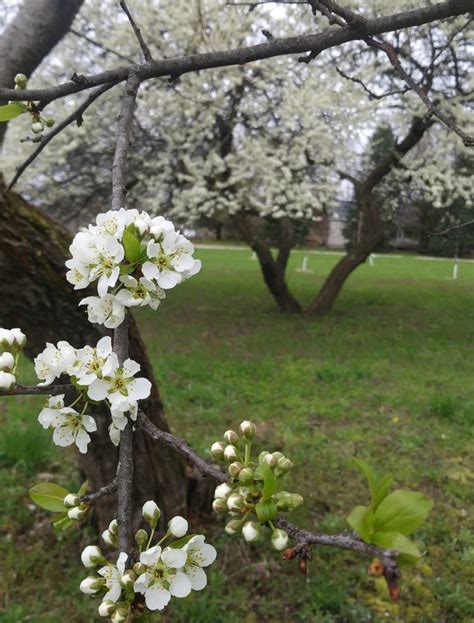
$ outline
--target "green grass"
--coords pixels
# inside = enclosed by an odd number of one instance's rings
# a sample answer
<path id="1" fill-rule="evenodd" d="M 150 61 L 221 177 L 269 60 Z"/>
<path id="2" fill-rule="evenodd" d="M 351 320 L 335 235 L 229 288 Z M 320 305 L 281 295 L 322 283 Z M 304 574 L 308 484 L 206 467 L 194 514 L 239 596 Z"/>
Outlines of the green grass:
<path id="1" fill-rule="evenodd" d="M 334 531 L 346 528 L 344 518 L 355 504 L 366 502 L 368 494 L 362 479 L 351 464 L 351 456 L 365 457 L 380 470 L 393 471 L 398 486 L 420 489 L 436 500 L 427 525 L 414 536 L 427 554 L 419 566 L 403 574 L 401 603 L 391 605 L 383 582 L 366 576 L 367 561 L 356 555 L 324 549 L 315 550 L 308 582 L 298 573 L 296 563 L 283 561 L 267 547 L 251 547 L 219 533 L 218 524 L 204 527 L 216 541 L 220 554 L 206 591 L 178 602 L 167 618 L 172 623 L 242 623 L 279 622 L 353 623 L 391 621 L 407 623 L 453 623 L 474 621 L 474 546 L 472 509 L 474 498 L 473 423 L 474 263 L 461 262 L 459 280 L 451 280 L 452 262 L 377 257 L 374 266 L 363 266 L 351 277 L 329 317 L 315 321 L 280 314 L 265 289 L 256 263 L 248 250 L 200 250 L 203 273 L 171 292 L 157 313 L 142 312 L 137 315 L 154 363 L 170 426 L 203 453 L 228 427 L 236 427 L 242 419 L 254 419 L 261 432 L 261 447 L 279 448 L 296 463 L 287 487 L 304 494 L 306 504 L 293 518 L 311 529 Z M 75 589 L 83 573 L 77 561 L 81 545 L 90 541 L 90 535 L 73 534 L 59 545 L 48 530 L 45 516 L 31 509 L 25 490 L 47 471 L 66 484 L 76 477 L 70 453 L 55 449 L 36 421 L 38 400 L 26 399 L 0 402 L 1 439 L 0 443 L 2 534 L 0 560 L 5 607 L 0 622 L 20 621 L 75 622 L 94 620 L 92 604 Z M 288 274 L 292 289 L 307 303 L 337 258 L 333 255 L 309 255 L 310 274 L 297 272 L 304 252 L 293 253 Z"/>

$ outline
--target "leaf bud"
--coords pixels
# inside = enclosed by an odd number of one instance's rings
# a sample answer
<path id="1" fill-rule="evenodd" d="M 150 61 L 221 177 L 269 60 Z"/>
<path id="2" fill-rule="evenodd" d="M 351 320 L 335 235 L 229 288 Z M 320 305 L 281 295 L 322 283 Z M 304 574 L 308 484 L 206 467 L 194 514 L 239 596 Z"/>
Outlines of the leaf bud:
<path id="1" fill-rule="evenodd" d="M 237 434 L 232 430 L 227 430 L 224 434 L 224 438 L 227 443 L 230 444 L 234 445 L 239 442 L 239 438 Z"/>
<path id="2" fill-rule="evenodd" d="M 380 560 L 373 560 L 375 561 L 371 562 L 368 568 L 368 574 L 371 576 L 376 577 L 380 577 L 383 575 L 384 571 L 384 566 L 381 562 Z"/>
<path id="3" fill-rule="evenodd" d="M 239 427 L 239 431 L 244 438 L 248 440 L 250 440 L 255 436 L 256 432 L 256 426 L 252 422 L 245 420 L 246 421 L 242 421 Z"/>
<path id="4" fill-rule="evenodd" d="M 260 537 L 261 531 L 260 526 L 258 523 L 251 521 L 246 522 L 242 528 L 242 533 L 246 541 L 252 543 L 258 541 Z"/>
<path id="5" fill-rule="evenodd" d="M 267 501 L 262 501 L 258 502 L 255 506 L 255 511 L 259 522 L 264 523 L 271 521 L 276 518 L 277 512 L 277 506 L 273 501 L 269 500 Z"/>
<path id="6" fill-rule="evenodd" d="M 222 460 L 224 457 L 224 445 L 220 442 L 216 442 L 212 444 L 211 449 L 211 453 L 213 457 L 217 460 Z"/>
<path id="7" fill-rule="evenodd" d="M 225 458 L 229 463 L 237 460 L 238 459 L 238 455 L 236 447 L 233 445 L 227 445 L 224 450 L 224 456 Z"/>
<path id="8" fill-rule="evenodd" d="M 272 545 L 276 550 L 280 551 L 285 549 L 288 543 L 288 534 L 283 530 L 279 529 L 275 529 L 272 534 L 271 541 L 272 541 Z"/>
<path id="9" fill-rule="evenodd" d="M 230 464 L 228 468 L 228 471 L 231 477 L 235 479 L 238 478 L 240 472 L 243 468 L 243 464 L 237 461 Z"/>

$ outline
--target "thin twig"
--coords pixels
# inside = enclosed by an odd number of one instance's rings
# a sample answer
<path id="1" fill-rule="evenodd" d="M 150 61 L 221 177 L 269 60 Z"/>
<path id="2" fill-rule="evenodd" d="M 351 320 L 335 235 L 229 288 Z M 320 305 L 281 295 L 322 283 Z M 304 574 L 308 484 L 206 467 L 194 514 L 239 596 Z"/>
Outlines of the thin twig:
<path id="1" fill-rule="evenodd" d="M 17 167 L 15 175 L 7 187 L 3 192 L 5 194 L 10 191 L 27 168 L 39 155 L 43 150 L 58 134 L 75 121 L 79 127 L 82 125 L 84 113 L 94 101 L 118 83 L 113 82 L 104 85 L 96 89 L 78 108 L 43 137 L 40 140 L 38 146 L 22 164 Z"/>
<path id="2" fill-rule="evenodd" d="M 457 230 L 471 225 L 474 225 L 474 219 L 472 220 L 455 225 L 453 225 L 443 230 L 436 232 L 428 232 L 428 236 L 431 237 L 440 236 L 444 236 L 448 235 L 451 231 Z"/>
<path id="3" fill-rule="evenodd" d="M 74 386 L 70 384 L 65 384 L 45 386 L 29 386 L 17 384 L 10 390 L 0 390 L 0 396 L 27 395 L 42 395 L 46 394 L 51 395 L 65 394 L 74 388 Z"/>
<path id="4" fill-rule="evenodd" d="M 117 482 L 116 478 L 110 483 L 102 487 L 97 491 L 85 495 L 80 498 L 81 502 L 85 504 L 92 504 L 100 499 L 105 496 L 114 493 L 117 489 Z"/>
<path id="5" fill-rule="evenodd" d="M 120 6 L 125 13 L 130 23 L 141 48 L 145 61 L 150 62 L 153 60 L 151 53 L 149 49 L 142 36 L 141 31 L 134 18 L 131 11 L 127 5 L 125 0 L 120 0 Z"/>

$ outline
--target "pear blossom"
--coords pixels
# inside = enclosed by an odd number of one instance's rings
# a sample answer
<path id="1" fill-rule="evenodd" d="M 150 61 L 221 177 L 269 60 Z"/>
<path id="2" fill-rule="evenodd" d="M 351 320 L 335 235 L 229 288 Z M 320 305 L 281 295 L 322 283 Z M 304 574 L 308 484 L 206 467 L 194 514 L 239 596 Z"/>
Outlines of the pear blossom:
<path id="1" fill-rule="evenodd" d="M 38 416 L 38 420 L 41 425 L 46 429 L 52 426 L 52 422 L 56 416 L 58 410 L 62 409 L 64 406 L 64 394 L 59 394 L 57 395 L 48 397 L 45 407 L 41 411 Z"/>
<path id="2" fill-rule="evenodd" d="M 145 595 L 146 606 L 151 610 L 162 610 L 169 602 L 172 596 L 184 598 L 190 593 L 192 588 L 190 580 L 182 570 L 186 563 L 187 553 L 182 549 L 167 548 L 162 550 L 160 546 L 156 545 L 140 554 L 140 562 L 146 567 L 146 571 L 139 576 L 134 584 L 134 591 Z"/>
<path id="3" fill-rule="evenodd" d="M 195 260 L 192 256 L 194 249 L 192 243 L 179 233 L 172 231 L 168 231 L 161 242 L 149 241 L 147 247 L 147 254 L 149 261 L 145 262 L 142 268 L 144 276 L 150 280 L 155 280 L 160 287 L 164 289 L 169 289 L 174 287 L 185 279 L 188 270 L 192 275 L 199 271 L 200 267 L 200 260 Z"/>
<path id="4" fill-rule="evenodd" d="M 105 336 L 99 340 L 95 348 L 87 346 L 77 352 L 77 361 L 76 363 L 77 369 L 75 373 L 79 385 L 84 386 L 90 385 L 94 381 L 102 376 L 102 370 L 106 362 L 108 357 L 112 352 L 112 342 L 110 336 Z"/>
<path id="5" fill-rule="evenodd" d="M 83 580 L 80 584 L 80 589 L 84 594 L 89 595 L 95 595 L 98 591 L 102 589 L 105 583 L 105 580 L 96 576 L 89 576 Z"/>
<path id="6" fill-rule="evenodd" d="M 171 534 L 176 537 L 179 538 L 183 537 L 188 531 L 188 523 L 186 519 L 180 516 L 175 516 L 169 521 L 168 525 L 168 529 Z"/>
<path id="7" fill-rule="evenodd" d="M 255 542 L 259 540 L 260 534 L 260 525 L 256 522 L 250 521 L 246 522 L 242 528 L 242 532 L 244 539 L 248 542 Z"/>
<path id="8" fill-rule="evenodd" d="M 12 350 L 14 351 L 18 351 L 22 349 L 26 342 L 26 337 L 24 333 L 18 328 L 8 329 L 0 328 L 0 348 L 8 351 Z"/>
<path id="9" fill-rule="evenodd" d="M 10 372 L 14 369 L 15 365 L 15 360 L 13 356 L 10 352 L 5 352 L 0 355 L 0 371 L 9 372 Z"/>
<path id="10" fill-rule="evenodd" d="M 189 579 L 193 590 L 203 590 L 207 584 L 207 574 L 203 571 L 203 567 L 207 567 L 215 561 L 217 554 L 216 550 L 212 545 L 205 543 L 205 537 L 202 535 L 196 535 L 190 539 L 183 548 L 187 554 L 186 563 L 184 567 L 184 572 Z"/>
<path id="11" fill-rule="evenodd" d="M 5 390 L 10 390 L 16 383 L 16 377 L 12 374 L 8 372 L 2 371 L 0 371 L 0 389 Z"/>
<path id="12" fill-rule="evenodd" d="M 145 502 L 142 508 L 142 514 L 145 520 L 155 525 L 160 517 L 161 516 L 161 512 L 157 504 L 152 500 L 148 500 L 150 501 Z"/>
<path id="13" fill-rule="evenodd" d="M 39 413 L 38 420 L 44 429 L 53 428 L 53 442 L 57 445 L 64 447 L 75 443 L 81 453 L 86 453 L 88 444 L 91 439 L 88 433 L 97 431 L 97 425 L 95 421 L 91 416 L 79 413 L 74 409 L 70 407 L 64 407 L 64 395 L 60 395 L 49 397 L 46 407 Z"/>
<path id="14" fill-rule="evenodd" d="M 76 350 L 66 341 L 60 341 L 56 346 L 48 342 L 46 347 L 34 360 L 35 371 L 37 376 L 42 382 L 39 383 L 40 386 L 50 385 L 55 379 L 66 373 L 70 375 L 74 374 L 74 367 L 76 360 Z"/>
<path id="15" fill-rule="evenodd" d="M 106 561 L 99 547 L 90 545 L 86 546 L 81 554 L 81 560 L 83 564 L 86 568 L 91 568 L 103 563 Z"/>
<path id="16" fill-rule="evenodd" d="M 104 596 L 104 600 L 109 600 L 116 603 L 120 598 L 122 590 L 122 586 L 121 579 L 125 572 L 125 565 L 128 557 L 126 553 L 122 552 L 119 556 L 116 565 L 108 564 L 99 569 L 98 572 L 105 580 L 105 585 L 108 590 Z"/>
<path id="17" fill-rule="evenodd" d="M 128 275 L 124 275 L 120 277 L 120 282 L 124 284 L 124 288 L 119 291 L 116 296 L 117 301 L 127 307 L 142 306 L 149 305 L 153 311 L 157 309 L 162 299 L 166 297 L 164 290 L 156 285 L 151 281 L 143 277 L 138 280 Z"/>
<path id="18" fill-rule="evenodd" d="M 87 305 L 87 310 L 88 318 L 91 323 L 103 324 L 107 328 L 117 328 L 123 321 L 125 317 L 125 307 L 113 294 L 106 294 L 102 297 L 90 296 L 85 298 L 80 301 L 79 305 Z"/>

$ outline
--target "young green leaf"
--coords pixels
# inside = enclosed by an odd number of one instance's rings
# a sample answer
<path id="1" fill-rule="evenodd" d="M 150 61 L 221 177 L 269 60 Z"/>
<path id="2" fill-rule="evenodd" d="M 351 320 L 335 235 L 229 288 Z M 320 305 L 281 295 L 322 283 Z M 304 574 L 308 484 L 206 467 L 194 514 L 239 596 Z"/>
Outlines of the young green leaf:
<path id="1" fill-rule="evenodd" d="M 197 536 L 194 534 L 189 534 L 177 540 L 169 545 L 169 547 L 176 549 L 182 548 L 185 545 L 195 536 Z"/>
<path id="2" fill-rule="evenodd" d="M 275 492 L 277 487 L 276 479 L 273 472 L 269 466 L 263 463 L 260 467 L 261 472 L 263 476 L 264 484 L 262 494 L 262 501 L 264 502 L 268 501 Z"/>
<path id="3" fill-rule="evenodd" d="M 364 542 L 369 543 L 371 542 L 371 535 L 373 528 L 373 514 L 370 508 L 366 506 L 356 506 L 349 515 L 346 520 L 353 530 L 361 537 Z"/>
<path id="4" fill-rule="evenodd" d="M 273 501 L 269 500 L 267 501 L 262 501 L 258 502 L 255 506 L 255 510 L 259 523 L 265 523 L 269 521 L 273 521 L 276 517 L 277 513 L 277 506 Z"/>
<path id="5" fill-rule="evenodd" d="M 376 493 L 372 500 L 371 505 L 372 510 L 375 512 L 382 501 L 386 498 L 391 487 L 393 482 L 393 474 L 388 474 L 381 480 L 377 482 L 377 488 Z"/>
<path id="6" fill-rule="evenodd" d="M 135 263 L 140 257 L 141 253 L 140 241 L 128 228 L 124 230 L 122 240 L 124 247 L 126 259 L 131 263 Z"/>
<path id="7" fill-rule="evenodd" d="M 0 107 L 0 122 L 4 122 L 15 118 L 23 113 L 27 111 L 27 109 L 25 105 L 19 102 L 12 102 L 8 104 Z"/>
<path id="8" fill-rule="evenodd" d="M 369 488 L 371 495 L 371 509 L 375 512 L 378 506 L 387 495 L 388 492 L 393 481 L 393 477 L 390 473 L 381 479 L 378 476 L 371 466 L 365 461 L 363 459 L 353 458 L 353 461 L 355 465 L 365 476 L 368 482 Z"/>
<path id="9" fill-rule="evenodd" d="M 372 535 L 372 543 L 385 549 L 390 549 L 398 551 L 400 554 L 397 559 L 400 563 L 407 564 L 414 564 L 420 560 L 421 554 L 416 545 L 404 535 L 398 532 L 377 532 Z"/>
<path id="10" fill-rule="evenodd" d="M 88 482 L 87 480 L 83 482 L 77 494 L 80 497 L 84 496 L 87 492 L 88 488 Z"/>
<path id="11" fill-rule="evenodd" d="M 53 520 L 53 526 L 55 530 L 66 530 L 74 524 L 74 520 L 70 519 L 67 514 L 68 513 L 62 513 L 60 514 L 55 516 L 56 518 L 54 522 Z"/>
<path id="12" fill-rule="evenodd" d="M 403 490 L 397 490 L 384 499 L 377 509 L 374 515 L 374 530 L 377 532 L 398 532 L 406 535 L 410 534 L 423 524 L 433 505 L 432 501 L 422 493 Z"/>
<path id="13" fill-rule="evenodd" d="M 62 487 L 54 483 L 41 483 L 36 485 L 29 490 L 29 494 L 34 503 L 47 510 L 55 512 L 63 512 L 65 508 L 63 500 L 66 495 L 68 495 L 69 491 Z"/>

